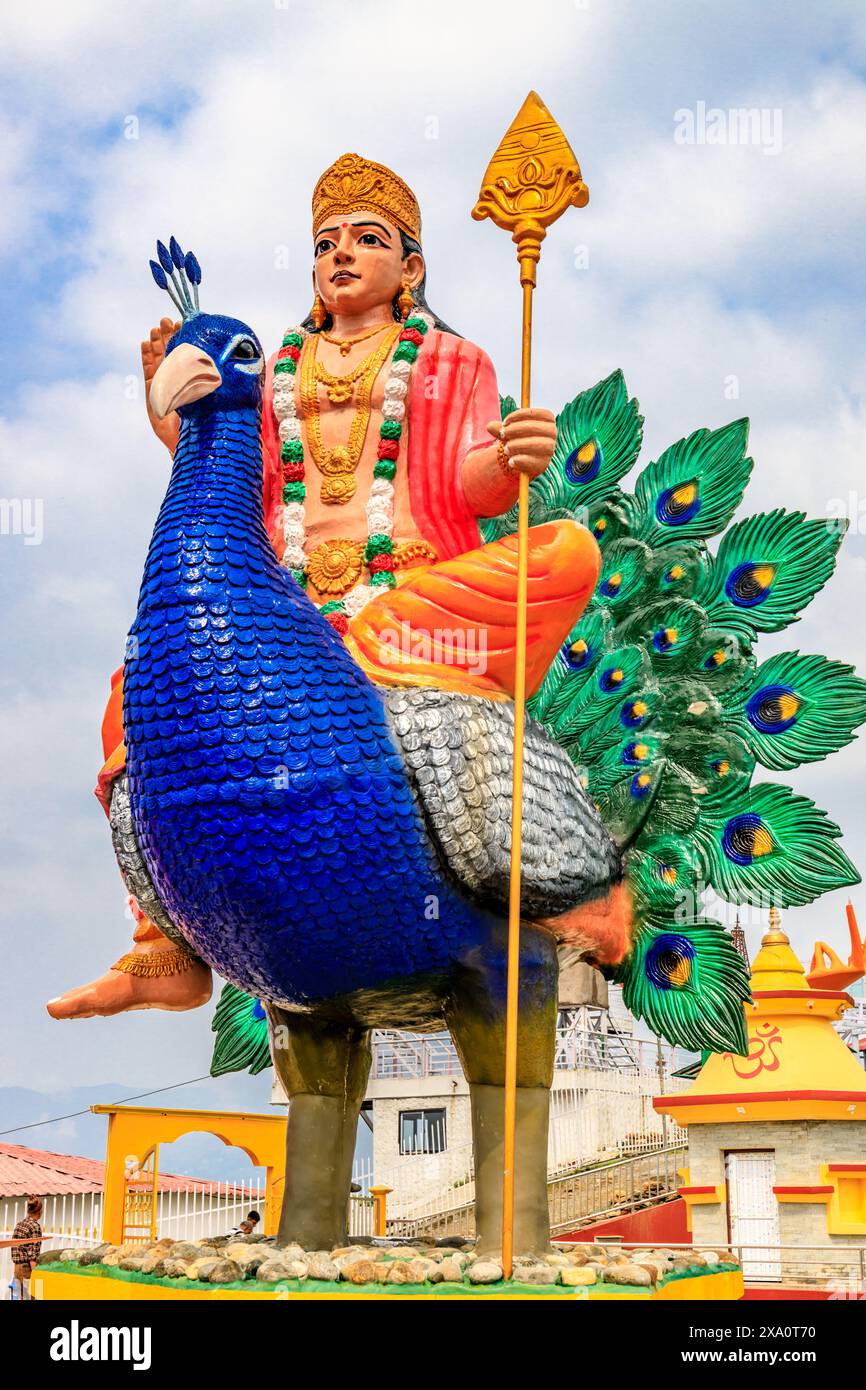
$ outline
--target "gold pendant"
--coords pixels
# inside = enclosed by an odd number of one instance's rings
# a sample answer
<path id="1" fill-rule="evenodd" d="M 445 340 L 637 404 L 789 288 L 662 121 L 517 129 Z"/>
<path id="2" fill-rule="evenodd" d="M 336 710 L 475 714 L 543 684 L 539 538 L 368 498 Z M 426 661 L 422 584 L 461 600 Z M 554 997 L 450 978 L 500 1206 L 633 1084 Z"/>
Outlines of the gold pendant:
<path id="1" fill-rule="evenodd" d="M 326 389 L 329 401 L 334 404 L 343 404 L 352 398 L 354 391 L 354 382 L 346 378 L 335 378 L 332 384 L 328 385 Z"/>
<path id="2" fill-rule="evenodd" d="M 362 578 L 364 545 L 347 539 L 335 539 L 320 543 L 309 556 L 307 566 L 308 580 L 319 593 L 339 597 L 348 592 Z"/>
<path id="3" fill-rule="evenodd" d="M 322 458 L 319 466 L 322 473 L 329 477 L 347 474 L 352 472 L 355 466 L 347 447 L 343 445 L 337 445 L 327 451 Z"/>
<path id="4" fill-rule="evenodd" d="M 320 501 L 326 505 L 342 505 L 348 502 L 354 495 L 357 489 L 355 478 L 350 474 L 339 474 L 323 478 L 320 491 Z"/>

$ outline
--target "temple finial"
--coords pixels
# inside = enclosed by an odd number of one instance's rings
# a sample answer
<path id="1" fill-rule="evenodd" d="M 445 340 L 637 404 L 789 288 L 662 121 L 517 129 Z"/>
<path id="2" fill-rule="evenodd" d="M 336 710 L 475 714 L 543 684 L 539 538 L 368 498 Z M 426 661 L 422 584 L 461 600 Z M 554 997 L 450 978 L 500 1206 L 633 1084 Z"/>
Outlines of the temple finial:
<path id="1" fill-rule="evenodd" d="M 789 945 L 789 939 L 781 927 L 781 913 L 778 907 L 774 904 L 769 908 L 768 923 L 768 930 L 762 938 L 762 945 L 784 944 Z"/>

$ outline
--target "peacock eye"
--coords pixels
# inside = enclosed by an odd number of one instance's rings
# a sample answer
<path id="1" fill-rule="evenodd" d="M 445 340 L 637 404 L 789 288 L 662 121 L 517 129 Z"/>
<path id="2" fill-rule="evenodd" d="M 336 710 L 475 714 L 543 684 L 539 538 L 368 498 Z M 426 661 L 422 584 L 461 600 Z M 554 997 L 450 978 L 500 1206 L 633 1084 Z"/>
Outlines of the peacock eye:
<path id="1" fill-rule="evenodd" d="M 246 360 L 250 360 L 257 357 L 258 353 L 254 344 L 248 339 L 242 339 L 235 347 L 231 355 L 232 357 Z"/>

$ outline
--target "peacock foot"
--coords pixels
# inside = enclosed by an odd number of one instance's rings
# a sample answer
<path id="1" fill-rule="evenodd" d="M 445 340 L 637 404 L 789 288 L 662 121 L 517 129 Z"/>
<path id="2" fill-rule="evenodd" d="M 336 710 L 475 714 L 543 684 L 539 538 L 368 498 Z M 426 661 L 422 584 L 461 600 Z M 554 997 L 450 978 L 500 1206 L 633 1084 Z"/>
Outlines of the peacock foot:
<path id="1" fill-rule="evenodd" d="M 87 1018 L 97 1016 L 106 1017 L 133 1010 L 156 1008 L 171 1011 L 183 1011 L 196 1008 L 208 1002 L 212 993 L 212 976 L 210 968 L 202 961 L 190 956 L 183 969 L 169 974 L 139 974 L 113 967 L 97 979 L 48 1001 L 46 1008 L 51 1017 L 58 1019 Z"/>

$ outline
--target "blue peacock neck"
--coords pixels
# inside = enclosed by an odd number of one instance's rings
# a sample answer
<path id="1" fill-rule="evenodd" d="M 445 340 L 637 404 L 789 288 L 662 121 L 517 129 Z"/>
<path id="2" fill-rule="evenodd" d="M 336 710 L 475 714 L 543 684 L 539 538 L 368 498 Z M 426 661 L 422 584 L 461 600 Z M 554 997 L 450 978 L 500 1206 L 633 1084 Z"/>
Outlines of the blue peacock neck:
<path id="1" fill-rule="evenodd" d="M 263 523 L 260 408 L 248 407 L 183 418 L 170 482 L 155 525 L 140 592 L 139 610 L 183 603 L 201 603 L 232 596 L 272 605 L 276 597 L 285 602 L 292 590 L 272 551 Z"/>

